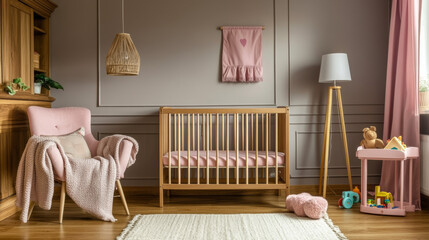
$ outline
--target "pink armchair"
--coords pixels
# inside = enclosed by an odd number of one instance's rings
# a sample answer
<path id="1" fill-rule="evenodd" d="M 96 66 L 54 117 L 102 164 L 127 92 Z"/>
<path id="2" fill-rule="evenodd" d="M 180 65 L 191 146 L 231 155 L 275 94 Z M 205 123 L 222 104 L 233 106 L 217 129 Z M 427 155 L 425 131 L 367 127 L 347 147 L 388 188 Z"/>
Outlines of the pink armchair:
<path id="1" fill-rule="evenodd" d="M 27 112 L 29 120 L 30 130 L 32 135 L 43 135 L 54 136 L 67 134 L 73 132 L 81 127 L 85 127 L 85 139 L 91 152 L 93 158 L 96 154 L 97 147 L 99 142 L 94 137 L 91 132 L 91 114 L 89 109 L 77 107 L 55 108 L 46 108 L 34 106 L 29 107 Z M 59 222 L 62 223 L 65 199 L 65 180 L 64 161 L 57 147 L 52 147 L 47 151 L 52 163 L 54 172 L 55 180 L 61 182 L 61 190 Z M 124 173 L 130 157 L 132 148 L 132 143 L 126 140 L 120 145 L 119 162 L 120 178 L 124 178 Z M 117 188 L 127 215 L 130 214 L 120 181 L 116 181 Z M 28 218 L 30 218 L 34 206 L 34 202 L 30 205 Z"/>

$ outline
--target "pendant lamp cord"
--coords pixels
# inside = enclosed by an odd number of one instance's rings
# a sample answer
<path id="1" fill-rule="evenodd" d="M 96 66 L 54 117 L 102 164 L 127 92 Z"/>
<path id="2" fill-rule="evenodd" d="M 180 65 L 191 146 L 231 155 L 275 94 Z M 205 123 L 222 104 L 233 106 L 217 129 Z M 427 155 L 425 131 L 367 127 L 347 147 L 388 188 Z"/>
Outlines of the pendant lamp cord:
<path id="1" fill-rule="evenodd" d="M 124 23 L 124 0 L 122 0 L 122 16 L 121 14 L 122 18 L 122 33 L 125 33 L 124 28 L 125 24 Z"/>

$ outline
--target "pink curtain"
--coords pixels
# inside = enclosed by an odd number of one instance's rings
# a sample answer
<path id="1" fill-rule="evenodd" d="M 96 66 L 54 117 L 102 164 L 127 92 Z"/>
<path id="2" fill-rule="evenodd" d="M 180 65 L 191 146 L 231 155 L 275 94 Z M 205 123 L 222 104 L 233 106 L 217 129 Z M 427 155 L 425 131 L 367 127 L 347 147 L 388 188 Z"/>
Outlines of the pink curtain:
<path id="1" fill-rule="evenodd" d="M 417 60 L 418 52 L 417 38 L 419 29 L 417 20 L 419 15 L 418 0 L 393 0 L 392 2 L 389 41 L 387 71 L 386 88 L 384 120 L 384 132 L 383 139 L 386 140 L 394 136 L 403 136 L 404 143 L 408 146 L 420 147 L 420 131 L 418 105 L 418 93 L 417 68 L 418 64 Z M 382 166 L 381 185 L 382 190 L 394 193 L 394 181 L 399 181 L 399 166 L 397 169 L 397 179 L 395 179 L 395 167 L 393 163 L 385 161 Z M 416 208 L 420 210 L 420 160 L 413 161 L 413 166 L 412 201 Z M 409 163 L 405 163 L 405 176 L 404 201 L 408 202 L 408 184 Z"/>

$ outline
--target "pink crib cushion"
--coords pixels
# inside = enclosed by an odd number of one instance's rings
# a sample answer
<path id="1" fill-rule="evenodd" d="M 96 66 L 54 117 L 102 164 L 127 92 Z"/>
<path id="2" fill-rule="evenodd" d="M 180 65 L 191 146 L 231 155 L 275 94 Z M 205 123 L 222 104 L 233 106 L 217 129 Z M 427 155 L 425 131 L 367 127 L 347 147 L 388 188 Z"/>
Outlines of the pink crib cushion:
<path id="1" fill-rule="evenodd" d="M 258 151 L 258 167 L 266 166 L 266 151 Z M 248 167 L 255 167 L 256 159 L 255 151 L 248 151 Z M 217 167 L 216 158 L 216 151 L 209 151 L 209 167 Z M 188 165 L 188 151 L 181 151 L 180 159 L 181 159 L 180 165 L 184 167 Z M 226 151 L 219 151 L 219 167 L 226 167 Z M 236 167 L 236 151 L 229 151 L 229 167 Z M 239 167 L 246 167 L 246 151 L 239 151 Z M 197 166 L 197 151 L 190 151 L 190 166 L 195 167 Z M 269 150 L 268 155 L 268 166 L 276 166 L 275 157 L 275 152 Z M 199 166 L 202 167 L 206 167 L 206 151 L 200 151 Z M 171 154 L 171 166 L 178 166 L 178 152 L 174 150 Z M 278 162 L 278 166 L 284 166 L 285 160 L 285 154 L 282 152 L 278 152 L 277 160 Z M 164 166 L 169 166 L 169 157 L 167 152 L 163 157 L 163 162 Z"/>

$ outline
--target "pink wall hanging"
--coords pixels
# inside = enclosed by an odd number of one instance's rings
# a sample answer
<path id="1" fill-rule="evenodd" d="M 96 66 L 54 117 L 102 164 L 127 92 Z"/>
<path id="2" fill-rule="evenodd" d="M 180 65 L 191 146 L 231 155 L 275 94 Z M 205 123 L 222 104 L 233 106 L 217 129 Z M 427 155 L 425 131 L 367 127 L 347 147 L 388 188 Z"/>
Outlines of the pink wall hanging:
<path id="1" fill-rule="evenodd" d="M 258 82 L 263 81 L 262 52 L 262 27 L 260 26 L 255 27 L 245 26 L 225 26 L 221 28 L 223 32 L 222 66 L 222 82 Z"/>

